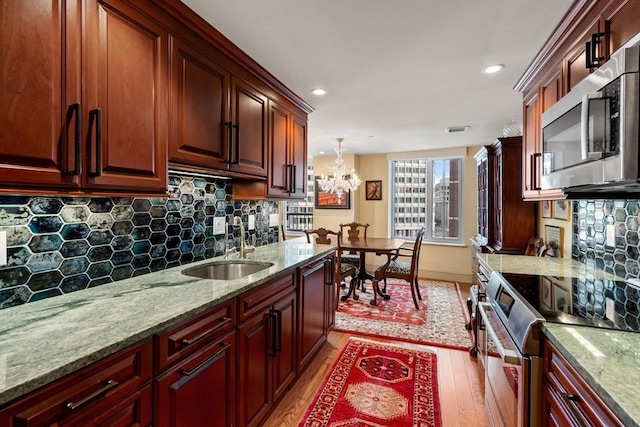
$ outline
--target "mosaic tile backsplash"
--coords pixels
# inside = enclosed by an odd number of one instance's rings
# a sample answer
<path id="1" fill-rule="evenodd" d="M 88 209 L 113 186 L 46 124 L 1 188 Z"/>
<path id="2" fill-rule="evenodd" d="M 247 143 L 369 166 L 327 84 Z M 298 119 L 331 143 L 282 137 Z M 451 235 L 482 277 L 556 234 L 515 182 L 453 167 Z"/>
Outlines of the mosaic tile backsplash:
<path id="1" fill-rule="evenodd" d="M 232 181 L 169 174 L 169 197 L 134 198 L 122 197 L 99 198 L 79 197 L 0 196 L 0 230 L 7 231 L 8 265 L 0 268 L 0 309 L 80 290 L 225 254 L 225 248 L 239 245 L 240 229 L 232 225 L 234 216 L 240 216 L 247 232 L 247 242 L 258 246 L 278 241 L 278 229 L 269 225 L 269 214 L 278 212 L 278 202 L 232 200 Z M 213 217 L 225 217 L 226 227 L 225 233 L 214 235 Z M 255 230 L 248 231 L 249 215 L 255 215 Z"/>
<path id="2" fill-rule="evenodd" d="M 573 211 L 572 258 L 585 264 L 594 266 L 620 277 L 621 281 L 607 280 L 597 280 L 593 278 L 582 278 L 573 282 L 572 287 L 574 308 L 587 316 L 612 321 L 619 326 L 638 331 L 640 327 L 640 288 L 633 284 L 625 283 L 623 279 L 631 279 L 638 278 L 640 273 L 639 260 L 639 240 L 640 212 L 638 200 L 574 200 L 572 207 Z M 607 245 L 606 225 L 613 225 L 615 230 L 615 246 Z M 614 316 L 607 316 L 607 307 L 614 309 Z"/>
<path id="3" fill-rule="evenodd" d="M 639 200 L 581 200 L 573 202 L 573 222 L 572 257 L 588 265 L 592 265 L 623 278 L 638 278 L 640 273 L 639 258 Z M 613 225 L 615 229 L 615 246 L 606 245 L 606 225 Z"/>

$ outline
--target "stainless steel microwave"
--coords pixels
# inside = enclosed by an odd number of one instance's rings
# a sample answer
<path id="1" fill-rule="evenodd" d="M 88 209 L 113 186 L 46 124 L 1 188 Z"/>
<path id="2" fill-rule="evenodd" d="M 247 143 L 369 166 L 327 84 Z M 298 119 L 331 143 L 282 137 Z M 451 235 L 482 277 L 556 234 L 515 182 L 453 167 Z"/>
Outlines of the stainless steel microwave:
<path id="1" fill-rule="evenodd" d="M 541 189 L 563 189 L 570 198 L 574 193 L 576 198 L 603 195 L 619 192 L 640 192 L 639 146 L 640 92 L 639 74 L 640 66 L 640 46 L 632 46 L 618 51 L 602 66 L 582 81 L 542 115 L 542 148 Z"/>

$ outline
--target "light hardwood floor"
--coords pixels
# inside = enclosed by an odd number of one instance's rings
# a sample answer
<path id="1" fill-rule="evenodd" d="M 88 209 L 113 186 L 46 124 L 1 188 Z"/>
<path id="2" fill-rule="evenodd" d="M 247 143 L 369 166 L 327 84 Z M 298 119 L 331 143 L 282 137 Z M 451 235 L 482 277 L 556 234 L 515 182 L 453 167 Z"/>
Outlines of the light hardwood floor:
<path id="1" fill-rule="evenodd" d="M 485 426 L 484 391 L 484 380 L 479 362 L 466 351 L 448 349 L 437 347 L 431 347 L 437 354 L 438 383 L 443 426 L 450 427 Z M 292 386 L 290 391 L 281 400 L 265 423 L 265 427 L 297 427 L 327 374 L 351 335 L 346 333 L 332 331 L 329 335 L 327 344 L 323 347 L 310 365 Z"/>

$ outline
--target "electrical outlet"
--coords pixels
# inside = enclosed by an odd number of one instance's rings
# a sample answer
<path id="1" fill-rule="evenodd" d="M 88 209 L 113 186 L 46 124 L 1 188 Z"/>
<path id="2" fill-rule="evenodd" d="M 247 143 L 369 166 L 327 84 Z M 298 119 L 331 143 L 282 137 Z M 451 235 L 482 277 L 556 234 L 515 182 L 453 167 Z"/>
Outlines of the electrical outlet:
<path id="1" fill-rule="evenodd" d="M 606 226 L 606 245 L 608 246 L 615 247 L 615 225 L 610 224 Z"/>
<path id="2" fill-rule="evenodd" d="M 605 301 L 605 315 L 607 319 L 612 320 L 614 319 L 615 315 L 615 304 L 614 300 L 610 298 L 606 298 Z"/>
<path id="3" fill-rule="evenodd" d="M 250 231 L 255 229 L 255 215 L 249 215 L 248 220 L 248 230 Z"/>
<path id="4" fill-rule="evenodd" d="M 6 231 L 0 231 L 0 266 L 3 266 L 7 264 L 7 248 Z"/>
<path id="5" fill-rule="evenodd" d="M 224 234 L 225 232 L 225 227 L 226 223 L 224 217 L 215 217 L 214 220 L 214 234 L 217 235 Z"/>
<path id="6" fill-rule="evenodd" d="M 269 215 L 269 225 L 270 227 L 279 226 L 279 214 L 275 213 Z"/>

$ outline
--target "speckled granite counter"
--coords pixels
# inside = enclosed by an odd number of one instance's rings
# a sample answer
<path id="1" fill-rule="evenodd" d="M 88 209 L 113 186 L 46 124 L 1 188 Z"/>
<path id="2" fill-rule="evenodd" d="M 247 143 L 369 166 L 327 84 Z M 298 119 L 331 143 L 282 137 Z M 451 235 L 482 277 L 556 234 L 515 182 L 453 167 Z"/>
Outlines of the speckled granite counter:
<path id="1" fill-rule="evenodd" d="M 326 245 L 306 244 L 306 238 L 299 238 L 256 248 L 255 252 L 247 255 L 248 260 L 272 262 L 274 266 L 237 280 L 224 281 L 195 278 L 181 274 L 182 270 L 210 262 L 219 258 L 211 259 L 140 276 L 85 290 L 11 308 L 0 311 L 0 405 L 128 346 L 147 338 L 173 324 L 192 316 L 264 283 L 278 275 L 293 270 L 313 258 L 331 253 L 335 249 Z"/>
<path id="2" fill-rule="evenodd" d="M 524 274 L 561 277 L 568 278 L 581 277 L 616 280 L 620 280 L 620 278 L 614 275 L 571 259 L 563 258 L 539 257 L 519 255 L 477 254 L 478 260 L 493 270 L 504 273 Z"/>
<path id="3" fill-rule="evenodd" d="M 551 341 L 618 417 L 628 426 L 640 427 L 640 406 L 637 402 L 638 389 L 640 385 L 640 333 L 615 331 L 611 330 L 549 323 L 545 323 L 543 329 L 546 336 Z M 478 261 L 492 270 L 504 273 L 538 275 L 565 278 L 621 280 L 618 276 L 606 272 L 571 259 L 512 255 L 478 254 Z"/>
<path id="4" fill-rule="evenodd" d="M 621 420 L 625 426 L 640 426 L 640 405 L 638 405 L 638 389 L 640 385 L 640 334 L 631 332 L 625 332 L 547 323 L 543 328 L 546 336 L 570 362 L 586 381 Z"/>

